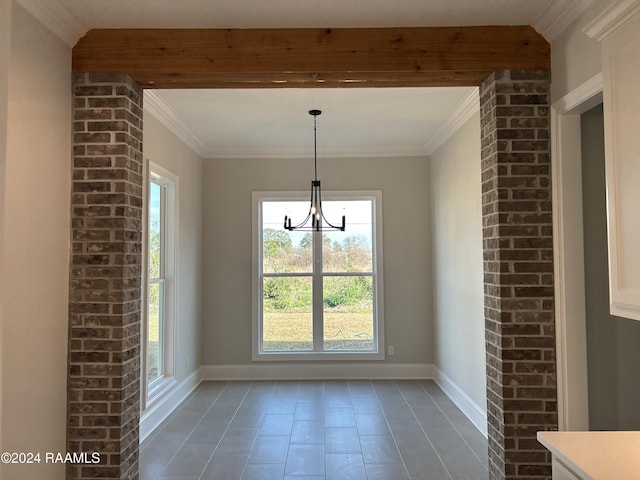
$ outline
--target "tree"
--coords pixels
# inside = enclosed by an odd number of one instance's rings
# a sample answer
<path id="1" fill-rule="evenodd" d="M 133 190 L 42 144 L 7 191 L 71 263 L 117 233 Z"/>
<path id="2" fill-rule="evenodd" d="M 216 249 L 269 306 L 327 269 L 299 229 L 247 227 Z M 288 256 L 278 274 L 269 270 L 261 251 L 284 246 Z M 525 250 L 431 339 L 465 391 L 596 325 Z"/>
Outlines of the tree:
<path id="1" fill-rule="evenodd" d="M 344 238 L 343 243 L 343 248 L 346 250 L 367 250 L 367 243 L 365 237 L 362 235 L 355 235 Z"/>
<path id="2" fill-rule="evenodd" d="M 278 255 L 278 252 L 283 250 L 288 251 L 292 249 L 292 243 L 288 233 L 282 230 L 277 230 L 268 228 L 263 230 L 263 250 L 265 258 L 272 259 Z"/>
<path id="3" fill-rule="evenodd" d="M 312 233 L 306 233 L 301 240 L 299 244 L 300 248 L 310 248 L 312 245 L 313 240 Z M 327 247 L 331 247 L 331 239 L 325 234 L 322 235 L 322 240 L 323 246 Z"/>
<path id="4" fill-rule="evenodd" d="M 160 266 L 161 244 L 160 232 L 156 230 L 149 230 L 149 267 L 149 278 L 158 278 L 160 275 Z"/>
<path id="5" fill-rule="evenodd" d="M 304 249 L 305 248 L 311 248 L 312 244 L 312 234 L 310 233 L 306 233 L 301 240 L 299 246 Z"/>

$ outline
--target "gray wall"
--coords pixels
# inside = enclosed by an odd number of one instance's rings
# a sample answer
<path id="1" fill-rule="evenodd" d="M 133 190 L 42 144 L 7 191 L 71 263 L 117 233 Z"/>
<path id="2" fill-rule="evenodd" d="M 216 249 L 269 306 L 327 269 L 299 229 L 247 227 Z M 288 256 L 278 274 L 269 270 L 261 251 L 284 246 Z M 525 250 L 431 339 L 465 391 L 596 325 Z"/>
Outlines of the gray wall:
<path id="1" fill-rule="evenodd" d="M 200 332 L 202 313 L 202 198 L 202 159 L 148 112 L 144 112 L 144 157 L 163 167 L 179 177 L 177 267 L 176 350 L 176 380 L 181 381 L 200 366 Z M 187 355 L 190 361 L 187 366 Z"/>
<path id="2" fill-rule="evenodd" d="M 582 137 L 582 156 L 585 268 L 585 287 L 587 322 L 587 342 L 590 430 L 640 430 L 640 376 L 637 371 L 640 364 L 640 321 L 630 320 L 609 315 L 605 173 L 604 160 L 603 113 L 601 105 L 581 115 Z"/>
<path id="3" fill-rule="evenodd" d="M 434 309 L 436 364 L 440 371 L 458 386 L 482 411 L 486 411 L 486 385 L 485 362 L 482 232 L 480 140 L 480 121 L 478 112 L 431 156 L 431 200 L 432 204 Z"/>
<path id="4" fill-rule="evenodd" d="M 204 165 L 204 270 L 203 365 L 245 365 L 251 363 L 252 291 L 252 266 L 251 191 L 308 190 L 313 172 L 311 159 L 208 159 Z M 325 190 L 383 190 L 384 298 L 386 343 L 395 345 L 395 356 L 387 357 L 386 363 L 429 363 L 433 362 L 432 343 L 430 214 L 428 186 L 428 163 L 426 158 L 383 158 L 319 159 L 319 176 Z"/>

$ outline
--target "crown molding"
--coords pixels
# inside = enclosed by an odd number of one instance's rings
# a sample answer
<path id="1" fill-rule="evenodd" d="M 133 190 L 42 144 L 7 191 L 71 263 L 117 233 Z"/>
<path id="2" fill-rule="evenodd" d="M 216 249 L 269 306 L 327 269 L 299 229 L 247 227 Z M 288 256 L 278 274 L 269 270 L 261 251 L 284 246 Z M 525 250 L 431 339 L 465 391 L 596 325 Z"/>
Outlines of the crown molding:
<path id="1" fill-rule="evenodd" d="M 205 158 L 209 155 L 205 144 L 184 124 L 167 104 L 152 90 L 144 90 L 143 109 L 154 117 L 165 126 L 188 146 L 197 154 L 201 157 Z"/>
<path id="2" fill-rule="evenodd" d="M 77 42 L 88 30 L 88 29 L 64 7 L 55 0 L 17 0 L 17 3 L 25 9 L 59 38 L 68 46 L 72 48 Z"/>
<path id="3" fill-rule="evenodd" d="M 553 41 L 569 27 L 569 25 L 582 15 L 593 2 L 595 0 L 567 0 L 561 1 L 555 0 L 548 3 L 548 5 L 534 21 L 532 26 L 549 42 Z"/>
<path id="4" fill-rule="evenodd" d="M 620 0 L 613 3 L 606 8 L 590 23 L 584 27 L 583 32 L 589 37 L 597 41 L 602 41 L 615 31 L 635 14 L 640 11 L 640 0 Z"/>
<path id="5" fill-rule="evenodd" d="M 373 149 L 369 146 L 365 147 L 358 147 L 334 149 L 318 148 L 318 156 L 326 158 L 386 158 L 409 157 L 426 157 L 425 151 L 420 147 L 415 148 L 403 146 L 395 146 Z M 205 158 L 214 159 L 296 159 L 307 158 L 313 153 L 308 149 L 295 148 L 272 150 L 239 148 L 219 149 L 213 148 L 207 150 Z"/>
<path id="6" fill-rule="evenodd" d="M 425 143 L 423 154 L 431 155 L 448 139 L 472 117 L 480 109 L 479 100 L 479 88 L 476 87 L 464 98 L 454 112 L 434 135 Z"/>

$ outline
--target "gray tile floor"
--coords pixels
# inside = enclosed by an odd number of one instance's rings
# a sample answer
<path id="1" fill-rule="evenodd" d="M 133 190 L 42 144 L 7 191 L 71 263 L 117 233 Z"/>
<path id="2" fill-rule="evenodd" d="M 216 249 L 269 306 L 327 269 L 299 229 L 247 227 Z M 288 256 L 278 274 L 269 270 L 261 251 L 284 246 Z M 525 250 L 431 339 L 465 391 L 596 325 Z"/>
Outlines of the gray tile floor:
<path id="1" fill-rule="evenodd" d="M 399 381 L 306 381 L 204 382 L 158 430 L 142 443 L 140 454 L 140 480 L 146 480 L 387 480 L 487 480 L 487 441 L 433 381 Z"/>

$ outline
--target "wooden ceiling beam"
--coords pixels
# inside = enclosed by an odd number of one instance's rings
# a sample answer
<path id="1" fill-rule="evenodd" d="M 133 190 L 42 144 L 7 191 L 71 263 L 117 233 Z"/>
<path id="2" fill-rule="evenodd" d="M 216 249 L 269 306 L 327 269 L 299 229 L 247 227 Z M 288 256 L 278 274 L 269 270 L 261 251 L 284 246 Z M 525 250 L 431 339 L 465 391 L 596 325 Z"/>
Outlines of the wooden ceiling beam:
<path id="1" fill-rule="evenodd" d="M 73 70 L 79 72 L 125 72 L 131 75 L 145 88 L 228 88 L 386 86 L 478 86 L 493 70 L 550 69 L 550 47 L 544 38 L 529 26 L 489 26 L 484 27 L 376 28 L 352 29 L 228 29 L 102 29 L 89 31 L 73 48 Z"/>

